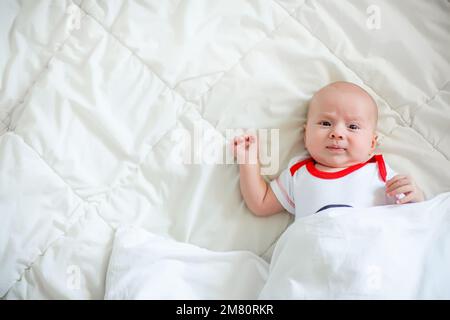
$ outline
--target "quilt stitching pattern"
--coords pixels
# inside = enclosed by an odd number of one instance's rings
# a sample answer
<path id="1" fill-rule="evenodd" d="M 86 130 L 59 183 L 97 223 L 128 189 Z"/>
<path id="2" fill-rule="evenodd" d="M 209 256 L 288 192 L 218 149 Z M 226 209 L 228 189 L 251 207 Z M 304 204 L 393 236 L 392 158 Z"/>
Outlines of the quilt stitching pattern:
<path id="1" fill-rule="evenodd" d="M 6 118 L 8 122 L 4 122 L 4 119 L 2 122 L 6 125 L 7 131 L 13 131 L 14 129 L 11 124 L 12 119 L 12 115 L 18 107 L 19 105 L 23 104 L 25 99 L 33 89 L 37 81 L 48 72 L 50 64 L 58 52 L 61 52 L 68 40 L 71 38 L 73 29 L 69 31 L 67 36 L 56 49 L 44 65 L 43 67 L 37 74 L 31 83 L 25 91 L 23 95 L 19 100 L 17 104 L 11 107 L 11 109 L 6 112 Z"/>
<path id="2" fill-rule="evenodd" d="M 57 237 L 47 245 L 48 246 L 39 252 L 36 256 L 22 271 L 19 276 L 11 285 L 6 291 L 4 295 L 0 298 L 5 298 L 9 293 L 17 284 L 17 283 L 21 282 L 24 278 L 25 273 L 31 270 L 35 265 L 35 264 L 38 260 L 46 255 L 47 251 L 62 239 L 67 236 L 67 231 L 61 234 L 61 235 Z M 79 202 L 77 206 L 73 209 L 71 214 L 70 215 L 70 216 L 80 208 L 83 204 L 83 202 Z M 81 218 L 87 214 L 87 210 L 86 209 L 84 215 L 79 217 L 79 219 L 72 224 L 67 227 L 67 230 L 69 230 L 71 226 L 79 222 Z M 98 216 L 103 219 L 98 213 L 97 211 Z M 105 223 L 107 223 L 106 220 Z"/>
<path id="3" fill-rule="evenodd" d="M 158 78 L 158 80 L 162 82 L 165 86 L 173 91 L 170 85 L 161 77 L 155 72 L 154 72 L 150 66 L 145 63 L 139 55 L 138 55 L 122 41 L 113 33 L 109 30 L 99 21 L 93 16 L 83 8 L 77 5 L 79 9 L 83 12 L 98 25 L 101 27 L 104 32 L 108 34 L 117 42 L 123 47 L 127 49 L 141 64 L 151 72 L 151 74 Z M 186 100 L 182 95 L 177 92 L 176 93 L 177 95 L 181 97 L 185 102 Z"/>
<path id="4" fill-rule="evenodd" d="M 138 55 L 122 41 L 112 32 L 109 30 L 89 12 L 84 8 L 77 5 L 84 13 L 90 17 L 109 34 L 116 40 L 125 48 L 131 52 L 144 66 L 150 70 L 152 74 L 156 76 L 166 87 L 175 92 L 186 102 L 194 104 L 198 107 L 198 102 L 219 83 L 226 74 L 242 61 L 243 58 L 250 52 L 260 43 L 266 40 L 273 34 L 288 20 L 288 16 L 282 21 L 275 26 L 270 32 L 265 34 L 265 36 L 259 39 L 244 53 L 226 70 L 222 71 L 221 77 L 215 81 L 215 83 L 209 86 L 209 89 L 202 93 L 193 101 L 189 100 L 176 90 L 176 87 L 180 84 L 179 82 L 172 86 L 167 83 L 160 75 L 152 69 L 152 67 L 145 63 L 142 58 Z M 207 118 L 203 120 L 208 121 Z"/>
<path id="5" fill-rule="evenodd" d="M 13 134 L 20 138 L 23 143 L 31 150 L 32 150 L 39 159 L 48 167 L 51 172 L 55 175 L 68 187 L 78 200 L 79 202 L 72 211 L 68 218 L 72 216 L 72 214 L 78 210 L 81 205 L 88 203 L 89 202 L 84 199 L 73 189 L 71 185 L 67 183 L 65 179 L 56 171 L 55 171 L 53 167 L 48 164 L 45 159 L 43 159 L 39 153 L 31 146 L 18 134 L 14 132 L 10 132 L 10 134 Z M 2 298 L 6 296 L 11 289 L 11 288 L 15 286 L 17 282 L 22 281 L 24 273 L 30 270 L 38 259 L 46 254 L 47 250 L 50 248 L 61 239 L 66 236 L 66 231 L 62 234 L 53 241 L 49 243 L 47 247 L 43 249 L 27 267 L 25 267 L 19 278 L 13 283 Z M 99 216 L 105 223 L 109 225 L 108 221 L 107 221 L 97 212 Z M 82 217 L 81 215 L 73 224 L 77 223 Z M 70 224 L 67 228 L 68 229 L 70 228 Z M 87 210 L 86 210 L 84 215 L 86 214 Z"/>
<path id="6" fill-rule="evenodd" d="M 162 78 L 131 49 L 88 12 L 77 4 L 75 4 L 84 14 L 95 21 L 108 34 L 112 37 L 132 54 L 145 68 L 151 75 L 156 77 L 169 89 L 184 101 L 184 105 L 181 112 L 176 116 L 175 123 L 175 127 L 177 125 L 180 117 L 188 109 L 185 104 L 190 103 L 195 106 L 202 120 L 209 123 L 214 127 L 211 122 L 204 118 L 198 110 L 200 110 L 198 102 L 216 86 L 220 83 L 224 76 L 243 60 L 259 43 L 265 40 L 272 34 L 276 32 L 288 19 L 292 18 L 306 30 L 332 54 L 337 59 L 350 71 L 355 75 L 381 99 L 392 110 L 399 115 L 404 127 L 409 127 L 419 135 L 448 161 L 450 160 L 437 146 L 433 144 L 416 128 L 412 122 L 409 122 L 378 93 L 365 82 L 363 78 L 347 65 L 345 61 L 329 48 L 318 36 L 314 34 L 299 20 L 276 0 L 271 0 L 289 15 L 279 23 L 273 30 L 264 37 L 257 41 L 228 68 L 205 92 L 201 93 L 197 99 L 197 103 L 187 100 L 183 95 L 176 90 L 177 84 L 173 88 Z M 7 131 L 20 137 L 23 142 L 36 153 L 46 166 L 66 184 L 77 198 L 81 201 L 72 212 L 71 215 L 78 210 L 81 205 L 86 204 L 95 206 L 95 210 L 98 216 L 109 226 L 113 228 L 107 220 L 101 214 L 99 208 L 103 202 L 108 201 L 109 197 L 113 191 L 124 186 L 122 182 L 133 178 L 139 168 L 154 148 L 174 127 L 172 126 L 162 133 L 154 143 L 148 146 L 140 163 L 127 175 L 121 178 L 118 183 L 102 195 L 100 202 L 92 201 L 82 198 L 62 176 L 31 146 L 18 134 L 11 127 L 11 115 L 18 107 L 33 88 L 38 80 L 48 71 L 48 67 L 54 57 L 64 46 L 71 36 L 71 32 L 49 59 L 42 70 L 37 75 L 25 92 L 19 103 L 12 107 L 5 118 L 0 121 L 7 129 Z M 66 232 L 53 241 L 24 269 L 20 276 L 3 297 L 20 281 L 23 279 L 24 274 L 35 266 L 35 262 L 46 254 L 49 248 L 50 248 L 61 239 L 66 236 Z M 430 102 L 449 84 L 448 80 L 438 91 L 423 103 L 418 106 L 416 110 L 418 110 Z M 82 216 L 81 216 L 72 224 L 76 224 Z M 269 246 L 264 254 L 269 250 L 273 246 Z M 20 114 L 16 121 L 20 122 Z M 218 133 L 223 134 L 216 128 L 215 128 Z M 397 126 L 388 134 L 397 129 Z M 85 210 L 84 215 L 89 211 Z"/>
<path id="7" fill-rule="evenodd" d="M 14 132 L 14 128 L 11 127 L 11 123 L 5 123 L 8 132 L 10 132 L 21 138 L 24 144 L 28 146 L 55 175 L 58 176 L 61 181 L 70 188 L 71 192 L 82 202 L 79 203 L 95 204 L 95 202 L 90 202 L 79 195 L 67 181 L 51 166 L 47 162 L 35 149 L 31 146 L 18 134 Z M 34 87 L 36 83 L 48 70 L 49 65 L 56 54 L 63 49 L 68 40 L 72 35 L 70 32 L 69 35 L 65 38 L 63 42 L 48 60 L 44 67 L 37 75 L 25 92 L 23 98 L 19 100 L 19 104 L 13 107 L 10 112 L 11 113 L 23 102 L 25 98 Z M 13 283 L 4 296 L 8 295 L 7 294 L 15 284 L 23 279 L 23 274 L 32 268 L 37 260 L 41 257 L 44 256 L 49 248 L 60 239 L 65 236 L 65 233 L 59 237 L 52 242 L 25 268 L 18 279 Z M 110 226 L 109 222 L 100 214 L 97 209 L 97 214 L 104 222 Z M 170 131 L 173 128 L 169 128 L 166 133 Z M 20 115 L 17 121 L 18 123 L 20 120 Z M 114 188 L 110 190 L 111 193 Z M 10 114 L 7 115 L 11 118 Z M 116 38 L 117 42 L 119 40 Z M 160 79 L 162 82 L 164 80 Z M 161 137 L 165 135 L 164 133 Z M 147 157 L 145 155 L 144 159 Z M 136 56 L 138 59 L 140 58 Z M 157 141 L 155 144 L 159 142 Z"/>
<path id="8" fill-rule="evenodd" d="M 312 35 L 316 39 L 324 46 L 328 49 L 328 51 L 340 61 L 342 62 L 344 66 L 360 79 L 362 83 L 363 83 L 373 91 L 391 110 L 397 114 L 402 121 L 403 127 L 408 127 L 415 131 L 418 135 L 422 137 L 430 146 L 443 156 L 446 160 L 450 162 L 450 159 L 439 149 L 435 146 L 416 128 L 415 128 L 413 124 L 408 122 L 398 111 L 389 104 L 387 100 L 383 97 L 366 82 L 360 75 L 347 65 L 343 59 L 341 58 L 333 51 L 316 35 L 311 32 L 304 24 L 291 14 L 291 13 L 275 0 L 272 0 L 285 10 L 288 12 L 289 16 L 293 19 Z M 440 90 L 438 90 L 435 96 Z M 395 130 L 394 128 L 391 132 Z"/>
<path id="9" fill-rule="evenodd" d="M 411 120 L 408 124 L 412 129 L 420 133 L 418 129 L 414 129 L 413 127 L 413 123 L 416 116 L 417 112 L 423 108 L 428 105 L 438 97 L 440 93 L 444 91 L 445 88 L 449 85 L 450 81 L 446 81 L 444 85 L 442 85 L 436 93 L 427 99 L 422 103 L 413 109 L 412 114 Z M 439 144 L 440 143 L 435 143 L 429 142 L 430 145 L 440 153 L 444 156 L 447 161 L 450 161 L 450 157 L 449 159 L 445 154 L 444 151 L 440 149 Z M 394 128 L 387 134 L 389 135 L 397 129 L 398 128 Z"/>
<path id="10" fill-rule="evenodd" d="M 258 45 L 266 40 L 272 35 L 276 33 L 279 29 L 282 26 L 286 23 L 287 19 L 285 20 L 284 20 L 275 27 L 271 32 L 267 34 L 261 39 L 254 44 L 234 63 L 226 70 L 222 73 L 221 77 L 214 82 L 210 87 L 209 85 L 209 89 L 202 93 L 196 98 L 197 102 L 191 102 L 197 105 L 202 99 L 205 96 L 210 92 L 223 80 L 226 75 L 238 65 L 239 65 L 246 56 L 255 49 Z M 206 118 L 205 121 L 209 121 Z"/>
<path id="11" fill-rule="evenodd" d="M 132 54 L 135 58 L 139 60 L 144 67 L 154 76 L 158 78 L 164 85 L 181 98 L 185 102 L 184 105 L 186 106 L 186 99 L 181 95 L 175 91 L 157 74 L 146 64 L 142 60 L 137 54 L 136 54 L 92 16 L 77 5 L 85 15 L 84 17 L 88 16 L 98 24 L 108 34 L 112 37 Z M 47 162 L 40 154 L 14 131 L 14 128 L 10 128 L 10 124 L 7 124 L 8 131 L 10 131 L 21 138 L 21 139 L 28 147 L 34 151 L 47 167 L 65 183 L 79 200 L 90 205 L 97 203 L 94 201 L 89 201 L 80 196 L 66 180 L 51 166 Z M 71 36 L 71 32 L 63 42 L 49 59 L 43 68 L 26 91 L 24 95 L 25 98 L 34 87 L 39 78 L 48 71 L 48 67 L 57 52 L 62 50 L 67 41 Z M 138 172 L 138 169 L 145 160 L 152 149 L 161 139 L 177 125 L 179 116 L 183 114 L 183 111 L 177 117 L 175 125 L 167 129 L 167 131 L 160 135 L 159 139 L 154 144 L 149 146 L 148 150 L 142 160 L 130 174 L 125 177 L 122 177 L 121 181 L 125 181 L 129 179 Z M 53 241 L 26 267 L 19 278 L 8 290 L 8 293 L 15 284 L 23 278 L 23 274 L 27 271 L 34 267 L 35 263 L 39 257 L 44 256 L 49 248 L 58 241 Z M 103 195 L 103 201 L 108 201 L 109 195 L 113 193 L 114 190 L 121 187 L 120 183 L 111 188 L 110 190 Z M 110 226 L 109 222 L 104 218 L 98 210 L 96 212 L 101 219 Z M 65 236 L 63 233 L 57 240 Z M 17 107 L 17 105 L 11 109 L 14 111 Z M 20 116 L 17 121 L 18 123 L 20 120 Z M 19 101 L 23 102 L 24 98 Z"/>
<path id="12" fill-rule="evenodd" d="M 132 170 L 127 176 L 123 177 L 119 182 L 106 192 L 102 196 L 100 202 L 96 200 L 89 200 L 85 199 L 78 194 L 73 188 L 54 168 L 47 163 L 37 151 L 24 140 L 21 136 L 14 132 L 12 133 L 20 137 L 23 142 L 31 149 L 32 149 L 42 162 L 66 185 L 70 188 L 71 192 L 82 202 L 79 203 L 84 203 L 88 205 L 96 207 L 96 212 L 99 217 L 109 226 L 114 229 L 106 218 L 101 214 L 99 209 L 102 205 L 105 201 L 109 201 L 110 195 L 114 193 L 114 191 L 124 186 L 126 183 L 120 183 L 120 181 L 126 181 L 133 178 L 133 176 L 137 174 L 139 167 L 144 163 L 146 159 L 153 149 L 177 124 L 171 127 L 162 135 L 161 135 L 159 140 L 149 147 L 149 149 L 141 162 L 136 166 L 135 170 Z M 25 272 L 29 270 L 34 266 L 36 260 L 40 257 L 45 255 L 48 249 L 52 247 L 53 244 L 58 241 L 54 241 L 47 246 L 36 258 L 36 259 L 31 262 L 28 268 L 25 268 Z M 22 276 L 8 289 L 9 292 L 15 284 L 19 281 L 23 278 Z M 66 235 L 65 233 L 58 238 L 59 239 Z M 79 220 L 83 217 L 81 216 L 77 219 Z M 85 215 L 87 211 L 86 209 Z"/>

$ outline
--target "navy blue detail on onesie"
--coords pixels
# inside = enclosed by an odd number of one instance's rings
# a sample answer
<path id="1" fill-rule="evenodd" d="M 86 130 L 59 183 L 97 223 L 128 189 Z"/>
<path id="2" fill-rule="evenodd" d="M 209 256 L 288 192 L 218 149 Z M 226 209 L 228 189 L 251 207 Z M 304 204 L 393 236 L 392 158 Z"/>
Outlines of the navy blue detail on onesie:
<path id="1" fill-rule="evenodd" d="M 324 210 L 335 207 L 348 207 L 352 208 L 352 206 L 351 205 L 339 204 L 329 204 L 331 205 L 327 205 L 321 208 L 317 211 L 315 212 L 317 213 Z"/>

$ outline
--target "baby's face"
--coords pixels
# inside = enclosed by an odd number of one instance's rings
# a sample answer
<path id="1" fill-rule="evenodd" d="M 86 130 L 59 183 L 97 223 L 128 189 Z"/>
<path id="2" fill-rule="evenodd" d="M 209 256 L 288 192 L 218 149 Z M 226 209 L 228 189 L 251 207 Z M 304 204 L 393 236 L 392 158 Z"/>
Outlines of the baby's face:
<path id="1" fill-rule="evenodd" d="M 377 109 L 372 99 L 361 89 L 354 85 L 341 83 L 328 86 L 318 92 L 310 103 L 307 122 L 305 126 L 305 145 L 312 157 L 319 163 L 325 166 L 335 168 L 344 168 L 359 163 L 367 161 L 376 147 L 376 133 Z"/>

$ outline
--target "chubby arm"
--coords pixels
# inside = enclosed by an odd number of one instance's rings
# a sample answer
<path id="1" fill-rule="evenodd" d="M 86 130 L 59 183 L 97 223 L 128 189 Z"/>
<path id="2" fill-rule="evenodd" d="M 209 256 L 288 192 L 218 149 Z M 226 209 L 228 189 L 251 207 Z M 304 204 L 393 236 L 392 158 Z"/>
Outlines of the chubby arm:
<path id="1" fill-rule="evenodd" d="M 248 208 L 257 216 L 269 216 L 283 211 L 284 209 L 276 197 L 268 183 L 266 183 L 260 174 L 260 164 L 240 164 L 240 185 L 241 193 L 245 201 Z"/>
<path id="2" fill-rule="evenodd" d="M 255 136 L 245 135 L 241 137 L 235 138 L 233 142 L 233 153 L 238 159 L 240 175 L 240 185 L 241 193 L 248 208 L 257 216 L 270 216 L 282 212 L 284 209 L 276 197 L 268 183 L 264 180 L 260 174 L 260 165 L 257 156 L 257 142 Z M 253 161 L 251 161 L 251 156 L 252 152 L 254 156 Z"/>

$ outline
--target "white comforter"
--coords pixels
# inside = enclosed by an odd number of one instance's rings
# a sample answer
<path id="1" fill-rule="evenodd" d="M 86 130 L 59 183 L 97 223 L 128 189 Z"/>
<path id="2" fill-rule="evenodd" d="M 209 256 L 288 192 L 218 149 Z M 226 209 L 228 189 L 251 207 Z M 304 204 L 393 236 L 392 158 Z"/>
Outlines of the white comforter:
<path id="1" fill-rule="evenodd" d="M 345 208 L 333 209 L 298 220 L 290 226 L 277 243 L 270 265 L 258 256 L 248 251 L 217 252 L 154 235 L 135 227 L 122 227 L 117 231 L 107 273 L 105 299 L 341 299 L 450 299 L 450 193 L 446 193 L 426 202 L 416 204 L 385 206 L 362 209 Z"/>
<path id="2" fill-rule="evenodd" d="M 192 164 L 179 162 L 174 151 L 200 130 L 209 134 L 198 134 L 201 145 L 211 146 L 211 134 L 221 147 L 225 147 L 227 128 L 256 128 L 279 129 L 279 154 L 275 149 L 272 160 L 280 160 L 267 177 L 275 178 L 292 157 L 303 152 L 301 128 L 309 99 L 322 86 L 336 80 L 352 81 L 369 90 L 379 105 L 379 149 L 396 172 L 412 174 L 429 198 L 450 190 L 450 18 L 450 3 L 444 0 L 422 1 L 357 0 L 353 1 L 259 0 L 216 0 L 212 1 L 108 0 L 1 0 L 0 5 L 0 297 L 11 299 L 91 299 L 104 297 L 111 254 L 117 230 L 130 224 L 152 234 L 215 252 L 246 251 L 269 262 L 275 244 L 292 219 L 286 214 L 259 220 L 248 211 L 239 192 L 239 174 L 237 165 L 200 161 L 191 153 Z"/>
<path id="3" fill-rule="evenodd" d="M 278 243 L 273 256 L 268 280 L 260 295 L 264 299 L 450 299 L 450 192 L 428 201 L 416 204 L 385 206 L 376 207 L 360 210 L 347 208 L 328 210 L 322 215 L 317 214 L 297 221 L 289 227 Z"/>

